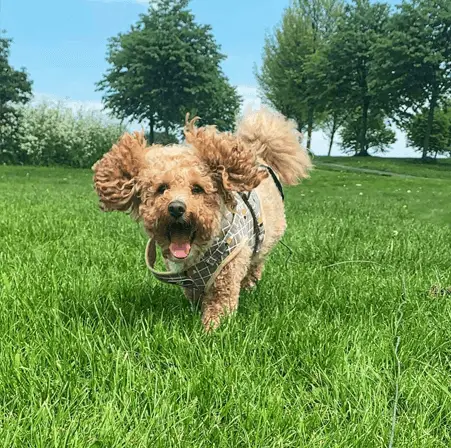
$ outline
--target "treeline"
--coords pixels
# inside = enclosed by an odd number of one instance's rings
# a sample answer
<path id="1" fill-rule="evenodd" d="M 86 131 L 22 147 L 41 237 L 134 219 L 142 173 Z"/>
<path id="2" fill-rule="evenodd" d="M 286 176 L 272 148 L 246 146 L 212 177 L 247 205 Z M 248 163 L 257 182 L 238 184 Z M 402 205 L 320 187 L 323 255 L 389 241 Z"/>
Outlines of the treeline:
<path id="1" fill-rule="evenodd" d="M 271 106 L 297 121 L 300 130 L 306 134 L 309 150 L 314 129 L 322 129 L 330 137 L 329 153 L 338 135 L 343 152 L 363 156 L 375 152 L 385 152 L 395 140 L 395 126 L 407 133 L 409 144 L 421 153 L 423 159 L 451 153 L 451 0 L 408 0 L 392 10 L 387 4 L 363 0 L 292 0 L 279 25 L 265 41 L 262 67 L 256 73 L 263 97 Z M 201 116 L 204 123 L 214 124 L 221 130 L 232 130 L 242 99 L 222 71 L 221 64 L 225 58 L 215 40 L 210 26 L 198 24 L 188 6 L 190 0 L 155 0 L 129 31 L 110 38 L 107 50 L 108 70 L 96 86 L 102 92 L 105 109 L 117 122 L 89 112 L 75 113 L 64 107 L 31 106 L 32 83 L 25 69 L 16 70 L 9 63 L 10 39 L 0 34 L 0 163 L 57 164 L 86 167 L 107 150 L 125 128 L 120 123 L 141 122 L 151 143 L 175 143 L 187 113 Z"/>
<path id="2" fill-rule="evenodd" d="M 263 95 L 272 106 L 297 121 L 300 128 L 307 136 L 307 145 L 310 150 L 312 131 L 322 129 L 329 137 L 329 154 L 338 133 L 342 152 L 364 156 L 371 152 L 385 152 L 396 139 L 393 127 L 396 126 L 407 134 L 409 145 L 419 151 L 423 159 L 451 154 L 451 0 L 405 0 L 393 10 L 388 4 L 366 0 L 354 0 L 346 3 L 341 0 L 294 0 L 285 12 L 280 24 L 265 42 L 262 67 L 256 74 Z"/>

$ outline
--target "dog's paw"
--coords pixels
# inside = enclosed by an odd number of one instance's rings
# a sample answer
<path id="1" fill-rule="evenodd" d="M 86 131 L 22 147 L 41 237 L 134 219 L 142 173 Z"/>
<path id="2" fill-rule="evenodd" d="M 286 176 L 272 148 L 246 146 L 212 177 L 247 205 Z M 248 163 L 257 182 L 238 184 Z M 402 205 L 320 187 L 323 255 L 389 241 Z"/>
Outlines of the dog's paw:
<path id="1" fill-rule="evenodd" d="M 247 280 L 242 282 L 241 287 L 242 289 L 247 291 L 251 291 L 257 288 L 257 282 L 253 281 L 250 279 Z"/>
<path id="2" fill-rule="evenodd" d="M 204 330 L 208 333 L 210 333 L 217 329 L 220 325 L 220 320 L 219 316 L 214 316 L 204 315 L 202 319 L 202 323 L 204 327 Z"/>
<path id="3" fill-rule="evenodd" d="M 241 283 L 241 288 L 247 290 L 251 290 L 256 288 L 262 277 L 263 269 L 263 265 L 261 264 L 262 265 L 255 266 L 250 269 L 247 274 L 244 278 Z"/>
<path id="4" fill-rule="evenodd" d="M 249 275 L 242 280 L 241 287 L 243 289 L 249 291 L 257 288 L 259 280 L 259 279 L 253 276 Z"/>

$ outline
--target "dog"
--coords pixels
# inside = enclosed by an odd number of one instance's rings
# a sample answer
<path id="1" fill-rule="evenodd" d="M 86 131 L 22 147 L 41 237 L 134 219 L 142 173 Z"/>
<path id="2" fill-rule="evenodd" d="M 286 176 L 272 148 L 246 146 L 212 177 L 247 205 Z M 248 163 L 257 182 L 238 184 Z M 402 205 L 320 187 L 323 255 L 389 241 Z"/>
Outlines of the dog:
<path id="1" fill-rule="evenodd" d="M 146 250 L 146 261 L 149 269 L 158 280 L 181 286 L 191 303 L 201 308 L 203 325 L 207 331 L 217 328 L 224 317 L 237 310 L 241 288 L 253 288 L 261 278 L 266 258 L 285 233 L 286 225 L 283 185 L 295 185 L 300 180 L 307 177 L 312 166 L 309 156 L 301 144 L 301 136 L 294 122 L 275 112 L 262 109 L 248 112 L 237 124 L 235 133 L 220 132 L 213 126 L 197 127 L 198 117 L 191 120 L 187 117 L 184 130 L 185 142 L 176 146 L 147 145 L 143 133 L 124 134 L 118 143 L 94 165 L 94 184 L 102 210 L 129 212 L 134 219 L 141 221 L 149 238 Z M 157 246 L 161 251 L 167 271 L 157 271 L 154 266 Z"/>

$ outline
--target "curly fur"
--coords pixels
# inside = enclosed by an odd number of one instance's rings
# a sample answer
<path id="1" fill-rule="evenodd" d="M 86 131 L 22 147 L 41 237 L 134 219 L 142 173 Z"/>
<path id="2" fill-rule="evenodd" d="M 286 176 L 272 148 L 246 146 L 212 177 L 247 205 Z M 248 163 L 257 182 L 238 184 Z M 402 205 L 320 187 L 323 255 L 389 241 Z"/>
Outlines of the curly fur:
<path id="1" fill-rule="evenodd" d="M 248 146 L 244 145 L 242 141 L 233 134 L 225 132 L 218 132 L 215 126 L 209 126 L 198 129 L 195 125 L 200 118 L 196 117 L 189 122 L 189 114 L 187 114 L 184 133 L 187 142 L 196 148 L 198 154 L 208 165 L 212 173 L 216 178 L 223 191 L 223 194 L 226 204 L 233 207 L 235 205 L 233 197 L 230 193 L 234 191 L 239 192 L 250 191 L 257 187 L 268 175 L 267 171 L 260 168 L 257 162 L 257 154 Z"/>
<path id="2" fill-rule="evenodd" d="M 275 170 L 285 184 L 290 185 L 295 185 L 299 180 L 308 176 L 308 172 L 312 165 L 309 157 L 306 151 L 300 149 L 300 142 L 302 135 L 300 134 L 294 121 L 286 119 L 283 115 L 268 111 L 267 109 L 263 109 L 246 115 L 238 125 L 237 135 L 242 141 L 244 145 L 260 159 Z"/>
<path id="3" fill-rule="evenodd" d="M 110 211 L 114 210 L 123 211 L 131 211 L 136 214 L 138 203 L 136 195 L 135 197 L 137 176 L 141 168 L 145 166 L 144 156 L 148 149 L 146 146 L 146 141 L 143 133 L 136 132 L 132 135 L 127 133 L 123 135 L 118 143 L 98 162 L 93 167 L 94 173 L 94 185 L 101 202 L 101 206 L 104 211 Z"/>
<path id="4" fill-rule="evenodd" d="M 300 134 L 296 131 L 294 123 L 277 114 L 263 110 L 245 116 L 238 126 L 236 134 L 218 132 L 215 127 L 196 128 L 196 119 L 186 122 L 185 129 L 186 144 L 148 147 L 142 133 L 126 134 L 94 167 L 94 182 L 103 210 L 131 211 L 137 219 L 141 220 L 148 235 L 154 239 L 161 249 L 167 265 L 172 269 L 182 271 L 199 260 L 220 232 L 221 219 L 226 207 L 234 207 L 233 193 L 255 190 L 260 197 L 266 234 L 259 254 L 252 254 L 248 247 L 243 247 L 233 260 L 226 265 L 216 278 L 212 288 L 201 297 L 203 320 L 206 329 L 216 328 L 223 316 L 237 309 L 240 290 L 244 287 L 252 287 L 261 277 L 266 256 L 282 237 L 286 227 L 283 201 L 273 180 L 261 164 L 271 165 L 283 182 L 291 185 L 307 175 L 312 163 L 299 142 Z M 188 231 L 179 235 L 170 233 L 175 221 L 168 211 L 169 204 L 174 201 L 182 201 L 187 209 L 182 218 L 178 219 Z M 185 259 L 176 259 L 169 248 L 174 239 L 192 245 L 189 254 Z M 190 300 L 199 300 L 188 289 L 185 293 Z"/>
<path id="5" fill-rule="evenodd" d="M 230 133 L 222 132 L 218 132 L 214 126 L 208 126 L 204 128 L 196 128 L 195 123 L 199 118 L 196 117 L 185 126 L 185 133 L 186 141 L 195 147 L 201 158 L 209 165 L 211 170 L 220 174 L 222 179 L 222 184 L 226 190 L 239 192 L 250 191 L 257 187 L 268 175 L 267 171 L 258 167 L 257 160 L 257 154 L 250 146 L 246 145 L 238 138 Z"/>
<path id="6" fill-rule="evenodd" d="M 186 204 L 185 222 L 195 224 L 199 249 L 204 249 L 212 239 L 219 226 L 220 220 L 220 196 L 217 185 L 211 175 L 209 168 L 200 160 L 193 150 L 183 147 L 172 146 L 161 148 L 157 151 L 152 150 L 148 155 L 147 160 L 149 167 L 142 170 L 138 176 L 137 187 L 140 197 L 139 214 L 149 235 L 155 237 L 157 242 L 163 250 L 163 255 L 169 257 L 167 236 L 166 231 L 171 222 L 171 218 L 168 213 L 168 206 L 173 201 L 179 200 Z M 205 193 L 201 195 L 192 195 L 191 188 L 195 185 L 201 186 Z M 158 187 L 164 184 L 170 185 L 170 189 L 161 194 L 157 192 Z"/>

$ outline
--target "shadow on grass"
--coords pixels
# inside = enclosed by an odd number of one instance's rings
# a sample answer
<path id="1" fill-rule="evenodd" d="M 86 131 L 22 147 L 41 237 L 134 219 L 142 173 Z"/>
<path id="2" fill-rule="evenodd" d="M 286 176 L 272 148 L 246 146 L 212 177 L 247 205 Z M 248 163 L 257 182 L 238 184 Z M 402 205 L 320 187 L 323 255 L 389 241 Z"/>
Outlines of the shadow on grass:
<path id="1" fill-rule="evenodd" d="M 108 289 L 102 288 L 96 291 L 91 290 L 89 295 L 82 297 L 74 291 L 68 292 L 60 305 L 60 309 L 65 321 L 80 320 L 87 324 L 99 325 L 118 324 L 139 328 L 144 320 L 149 325 L 161 324 L 165 326 L 173 326 L 182 327 L 195 317 L 200 320 L 200 313 L 192 308 L 180 289 L 176 287 L 169 287 L 165 285 L 156 284 L 150 280 L 145 278 L 141 283 L 120 285 Z"/>

